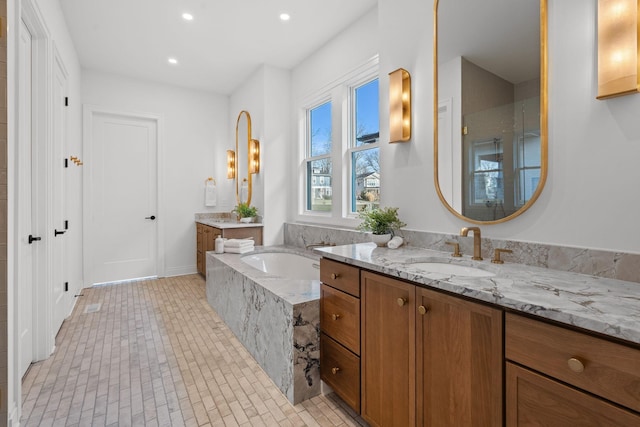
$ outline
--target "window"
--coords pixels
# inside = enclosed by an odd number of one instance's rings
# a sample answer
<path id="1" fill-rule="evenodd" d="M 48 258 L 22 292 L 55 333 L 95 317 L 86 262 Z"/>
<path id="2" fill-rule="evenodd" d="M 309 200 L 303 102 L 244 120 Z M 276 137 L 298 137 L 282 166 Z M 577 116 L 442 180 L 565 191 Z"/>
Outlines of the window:
<path id="1" fill-rule="evenodd" d="M 379 205 L 380 195 L 379 101 L 378 58 L 375 57 L 361 67 L 336 80 L 301 103 L 301 153 L 300 200 L 300 214 L 314 216 L 320 221 L 351 221 L 359 210 Z"/>
<path id="2" fill-rule="evenodd" d="M 331 102 L 327 102 L 308 110 L 307 140 L 309 141 L 307 167 L 306 166 L 307 181 L 307 210 L 312 211 L 331 211 L 332 207 L 332 193 L 331 184 L 332 164 L 331 160 L 332 140 Z"/>
<path id="3" fill-rule="evenodd" d="M 540 147 L 541 147 L 539 134 L 535 132 L 531 132 L 517 137 L 517 144 L 515 152 L 515 166 L 516 192 L 515 196 L 518 205 L 522 206 L 530 199 L 537 188 L 541 173 L 541 154 Z"/>
<path id="4" fill-rule="evenodd" d="M 369 208 L 379 207 L 380 199 L 379 133 L 379 91 L 378 78 L 351 89 L 353 107 L 351 125 L 350 146 L 349 151 L 351 162 L 351 189 L 350 193 L 351 203 L 350 213 L 354 213 Z"/>
<path id="5" fill-rule="evenodd" d="M 471 158 L 473 162 L 472 169 L 472 204 L 503 203 L 504 199 L 503 158 L 504 158 L 502 141 L 499 137 L 488 140 L 474 141 L 472 147 L 472 153 Z"/>

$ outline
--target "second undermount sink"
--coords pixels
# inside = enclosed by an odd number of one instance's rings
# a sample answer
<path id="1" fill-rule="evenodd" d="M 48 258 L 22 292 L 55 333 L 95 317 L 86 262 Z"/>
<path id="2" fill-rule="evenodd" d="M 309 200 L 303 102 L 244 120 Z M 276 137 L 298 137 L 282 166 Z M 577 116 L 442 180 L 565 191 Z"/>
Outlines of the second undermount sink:
<path id="1" fill-rule="evenodd" d="M 475 267 L 451 263 L 435 262 L 417 262 L 409 264 L 410 267 L 420 270 L 426 273 L 472 277 L 492 277 L 496 275 L 489 271 Z"/>

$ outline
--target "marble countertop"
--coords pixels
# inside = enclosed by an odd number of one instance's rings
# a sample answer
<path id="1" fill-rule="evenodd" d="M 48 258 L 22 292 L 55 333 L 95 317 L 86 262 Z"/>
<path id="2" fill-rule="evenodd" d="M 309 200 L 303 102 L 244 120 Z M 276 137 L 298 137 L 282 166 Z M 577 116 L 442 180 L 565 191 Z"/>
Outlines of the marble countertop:
<path id="1" fill-rule="evenodd" d="M 470 257 L 452 258 L 449 253 L 413 247 L 402 247 L 398 249 L 378 248 L 372 242 L 331 247 L 316 248 L 315 252 L 327 258 L 446 291 L 498 305 L 502 307 L 552 320 L 634 343 L 640 345 L 640 284 L 636 283 L 517 264 L 492 264 L 490 260 L 472 261 Z M 411 265 L 420 262 L 434 262 L 458 264 L 483 269 L 496 275 L 491 277 L 469 277 L 425 272 Z"/>
<path id="2" fill-rule="evenodd" d="M 221 229 L 242 228 L 261 227 L 264 225 L 261 223 L 241 223 L 235 220 L 216 219 L 208 218 L 201 218 L 194 220 L 199 223 Z"/>

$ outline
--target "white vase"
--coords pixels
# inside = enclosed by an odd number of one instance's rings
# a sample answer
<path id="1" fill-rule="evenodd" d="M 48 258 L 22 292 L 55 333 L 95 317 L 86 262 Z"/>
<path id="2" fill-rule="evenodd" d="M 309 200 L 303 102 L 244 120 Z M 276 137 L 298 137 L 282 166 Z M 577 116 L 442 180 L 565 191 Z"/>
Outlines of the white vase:
<path id="1" fill-rule="evenodd" d="M 254 218 L 255 217 L 242 217 L 244 218 L 240 218 L 240 222 L 243 223 L 249 223 L 253 222 Z"/>
<path id="2" fill-rule="evenodd" d="M 391 238 L 391 234 L 389 233 L 387 234 L 371 234 L 371 241 L 375 243 L 376 243 L 377 246 L 382 247 L 386 245 L 387 243 Z"/>

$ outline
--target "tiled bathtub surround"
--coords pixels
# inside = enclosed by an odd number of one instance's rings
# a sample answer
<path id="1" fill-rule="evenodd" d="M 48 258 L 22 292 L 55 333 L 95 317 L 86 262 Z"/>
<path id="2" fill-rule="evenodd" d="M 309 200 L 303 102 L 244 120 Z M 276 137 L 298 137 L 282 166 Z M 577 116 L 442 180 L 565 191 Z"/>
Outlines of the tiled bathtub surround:
<path id="1" fill-rule="evenodd" d="M 208 302 L 238 338 L 278 387 L 292 403 L 296 404 L 320 393 L 319 362 L 319 301 L 320 287 L 319 280 L 291 280 L 264 273 L 241 261 L 241 256 L 234 254 L 215 254 L 208 251 L 206 293 Z M 300 249 L 280 247 L 270 247 L 252 252 L 275 251 L 301 254 Z M 305 254 L 316 259 L 317 255 Z"/>
<path id="2" fill-rule="evenodd" d="M 482 257 L 489 263 L 495 248 L 511 249 L 514 253 L 502 255 L 502 259 L 508 264 L 520 264 L 597 276 L 635 282 L 640 282 L 640 254 L 634 254 L 568 247 L 486 238 L 482 238 Z M 352 230 L 305 224 L 285 223 L 284 232 L 284 244 L 300 247 L 313 243 L 324 242 L 339 245 L 370 241 L 365 234 Z M 449 252 L 451 248 L 445 241 L 457 241 L 463 254 L 473 254 L 473 238 L 456 235 L 405 230 L 401 230 L 400 235 L 404 238 L 406 245 L 411 246 Z"/>

